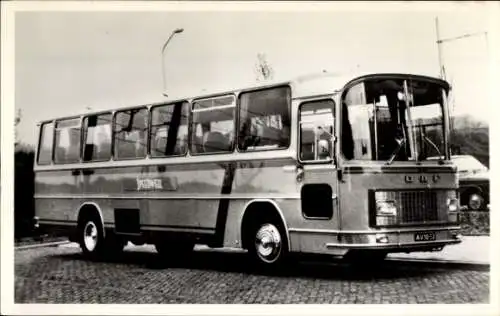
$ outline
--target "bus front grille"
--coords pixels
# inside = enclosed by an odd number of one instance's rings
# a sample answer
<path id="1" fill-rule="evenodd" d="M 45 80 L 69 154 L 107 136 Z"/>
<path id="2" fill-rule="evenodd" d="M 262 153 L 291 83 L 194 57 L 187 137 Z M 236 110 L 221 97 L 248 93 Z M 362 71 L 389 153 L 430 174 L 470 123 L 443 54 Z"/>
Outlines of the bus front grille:
<path id="1" fill-rule="evenodd" d="M 438 210 L 437 195 L 436 191 L 422 190 L 417 191 L 401 191 L 398 195 L 398 203 L 400 206 L 399 219 L 399 223 L 403 224 L 423 222 L 434 222 L 438 220 Z"/>

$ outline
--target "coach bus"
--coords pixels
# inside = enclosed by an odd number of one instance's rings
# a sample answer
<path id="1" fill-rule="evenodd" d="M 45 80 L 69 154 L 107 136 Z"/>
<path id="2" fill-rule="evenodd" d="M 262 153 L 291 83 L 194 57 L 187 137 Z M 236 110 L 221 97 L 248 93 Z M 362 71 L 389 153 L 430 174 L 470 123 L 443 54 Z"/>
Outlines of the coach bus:
<path id="1" fill-rule="evenodd" d="M 448 99 L 449 83 L 436 78 L 412 74 L 375 73 L 346 78 L 342 76 L 322 76 L 263 85 L 220 93 L 53 119 L 39 123 L 39 140 L 35 164 L 35 226 L 46 231 L 62 233 L 80 244 L 83 253 L 92 258 L 121 251 L 126 243 L 154 244 L 160 255 L 173 259 L 191 252 L 195 244 L 246 249 L 255 263 L 271 267 L 283 263 L 290 253 L 316 253 L 351 258 L 377 260 L 392 252 L 439 251 L 445 246 L 461 242 L 458 220 L 458 177 L 456 168 L 450 160 Z"/>

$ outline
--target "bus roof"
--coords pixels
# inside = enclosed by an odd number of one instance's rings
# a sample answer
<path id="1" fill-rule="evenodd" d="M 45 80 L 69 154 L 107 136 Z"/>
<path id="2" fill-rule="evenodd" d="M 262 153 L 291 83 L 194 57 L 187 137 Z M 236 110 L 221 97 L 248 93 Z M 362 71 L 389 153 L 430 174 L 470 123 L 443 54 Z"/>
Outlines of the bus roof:
<path id="1" fill-rule="evenodd" d="M 322 95 L 332 95 L 339 92 L 349 85 L 354 83 L 372 78 L 395 77 L 408 77 L 430 81 L 432 81 L 442 86 L 448 91 L 451 86 L 445 81 L 435 77 L 406 73 L 384 73 L 368 72 L 346 73 L 339 73 L 324 72 L 300 76 L 288 81 L 270 81 L 263 83 L 259 83 L 241 88 L 230 90 L 222 90 L 208 94 L 195 96 L 177 97 L 174 99 L 168 99 L 150 103 L 92 111 L 79 113 L 72 115 L 43 120 L 40 123 L 56 120 L 79 117 L 79 116 L 103 113 L 140 107 L 152 106 L 175 103 L 187 100 L 198 100 L 218 96 L 273 87 L 283 85 L 288 85 L 292 87 L 292 99 L 297 99 L 317 96 Z"/>

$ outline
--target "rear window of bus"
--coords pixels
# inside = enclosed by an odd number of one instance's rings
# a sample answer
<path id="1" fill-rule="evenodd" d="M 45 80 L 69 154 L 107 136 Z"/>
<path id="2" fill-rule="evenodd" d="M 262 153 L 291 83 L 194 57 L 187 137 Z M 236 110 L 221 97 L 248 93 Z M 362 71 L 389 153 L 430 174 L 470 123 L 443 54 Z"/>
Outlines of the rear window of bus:
<path id="1" fill-rule="evenodd" d="M 53 139 L 54 133 L 54 126 L 52 122 L 48 123 L 45 123 L 41 125 L 39 145 L 38 156 L 37 160 L 39 165 L 46 165 L 51 164 L 52 158 Z"/>

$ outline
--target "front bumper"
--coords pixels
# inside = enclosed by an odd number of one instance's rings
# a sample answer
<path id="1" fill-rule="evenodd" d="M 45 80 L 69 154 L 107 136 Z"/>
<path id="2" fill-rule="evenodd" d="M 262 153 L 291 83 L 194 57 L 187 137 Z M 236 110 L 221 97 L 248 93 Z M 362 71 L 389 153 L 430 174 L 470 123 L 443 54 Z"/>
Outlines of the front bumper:
<path id="1" fill-rule="evenodd" d="M 440 250 L 447 245 L 457 244 L 461 242 L 460 227 L 445 228 L 441 227 L 431 228 L 406 230 L 386 230 L 359 232 L 343 232 L 338 235 L 337 242 L 326 243 L 326 248 L 362 249 L 382 249 L 388 252 L 426 251 L 433 250 Z M 416 234 L 429 234 L 433 236 L 433 240 L 416 241 Z"/>

